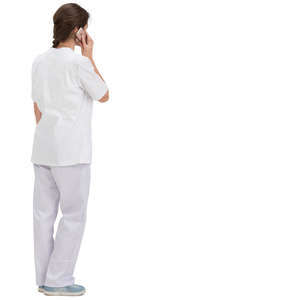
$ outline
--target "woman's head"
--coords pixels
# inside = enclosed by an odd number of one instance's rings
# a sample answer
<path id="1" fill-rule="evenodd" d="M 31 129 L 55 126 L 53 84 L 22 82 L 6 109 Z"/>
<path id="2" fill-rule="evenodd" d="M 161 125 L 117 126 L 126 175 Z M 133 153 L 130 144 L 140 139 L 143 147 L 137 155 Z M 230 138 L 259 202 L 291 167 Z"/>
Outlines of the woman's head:
<path id="1" fill-rule="evenodd" d="M 78 29 L 82 27 L 82 28 L 86 29 L 89 17 L 89 13 L 84 9 L 77 4 L 73 3 L 69 3 L 61 6 L 55 13 L 53 17 L 54 26 L 53 33 L 53 47 L 56 48 L 60 42 L 64 42 L 70 38 L 75 38 L 75 33 Z"/>

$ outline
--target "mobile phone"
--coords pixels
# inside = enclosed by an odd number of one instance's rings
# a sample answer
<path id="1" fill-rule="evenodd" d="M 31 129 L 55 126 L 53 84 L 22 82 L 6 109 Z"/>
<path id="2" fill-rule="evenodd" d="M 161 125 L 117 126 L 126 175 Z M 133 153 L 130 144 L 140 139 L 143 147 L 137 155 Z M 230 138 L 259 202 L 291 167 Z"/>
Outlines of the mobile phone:
<path id="1" fill-rule="evenodd" d="M 84 34 L 84 32 L 83 28 L 79 28 L 79 29 L 76 34 L 76 38 L 80 41 L 82 41 L 82 38 Z"/>

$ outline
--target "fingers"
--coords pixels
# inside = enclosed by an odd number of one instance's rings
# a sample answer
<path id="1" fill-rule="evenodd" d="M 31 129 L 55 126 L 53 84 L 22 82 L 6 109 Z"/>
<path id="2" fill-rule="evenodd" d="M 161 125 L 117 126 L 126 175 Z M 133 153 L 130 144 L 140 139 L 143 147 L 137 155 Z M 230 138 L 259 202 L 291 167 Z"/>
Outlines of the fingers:
<path id="1" fill-rule="evenodd" d="M 82 55 L 88 57 L 88 58 L 92 58 L 93 46 L 93 41 L 89 35 L 86 31 L 84 31 L 84 35 L 82 35 L 82 47 L 81 49 Z"/>
<path id="2" fill-rule="evenodd" d="M 87 42 L 86 38 L 87 34 L 88 33 L 84 32 L 82 34 L 81 42 L 84 48 L 85 47 L 87 46 Z"/>
<path id="3" fill-rule="evenodd" d="M 93 43 L 93 41 L 90 35 L 86 32 L 87 39 L 87 43 L 90 45 L 94 44 Z"/>
<path id="4" fill-rule="evenodd" d="M 88 44 L 90 42 L 91 38 L 89 34 L 87 33 L 86 33 Z"/>
<path id="5" fill-rule="evenodd" d="M 82 45 L 81 41 L 76 37 L 75 40 L 75 44 L 81 47 Z"/>

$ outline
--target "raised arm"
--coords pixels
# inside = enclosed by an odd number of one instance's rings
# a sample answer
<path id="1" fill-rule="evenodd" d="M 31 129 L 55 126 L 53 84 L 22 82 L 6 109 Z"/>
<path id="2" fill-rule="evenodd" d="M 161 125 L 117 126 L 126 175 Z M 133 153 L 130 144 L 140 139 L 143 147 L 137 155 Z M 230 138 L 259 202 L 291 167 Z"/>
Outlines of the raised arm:
<path id="1" fill-rule="evenodd" d="M 93 59 L 93 47 L 94 43 L 92 39 L 88 33 L 86 32 L 85 31 L 85 35 L 82 36 L 81 47 L 81 51 L 83 56 L 85 56 L 89 58 L 94 68 L 95 73 L 104 81 L 104 80 L 96 66 L 96 65 Z M 109 91 L 107 91 L 105 95 L 97 101 L 104 103 L 103 102 L 109 101 Z"/>

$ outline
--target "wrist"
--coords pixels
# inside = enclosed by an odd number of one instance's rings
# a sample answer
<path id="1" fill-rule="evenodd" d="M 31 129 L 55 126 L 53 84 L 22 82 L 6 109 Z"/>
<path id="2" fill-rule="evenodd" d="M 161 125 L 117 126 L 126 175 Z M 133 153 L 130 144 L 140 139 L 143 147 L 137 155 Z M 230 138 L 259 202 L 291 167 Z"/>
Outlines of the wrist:
<path id="1" fill-rule="evenodd" d="M 92 56 L 87 56 L 91 62 L 94 67 L 95 65 L 95 63 Z"/>
<path id="2" fill-rule="evenodd" d="M 90 54 L 84 54 L 82 55 L 86 57 L 91 61 L 93 61 L 93 56 Z"/>

